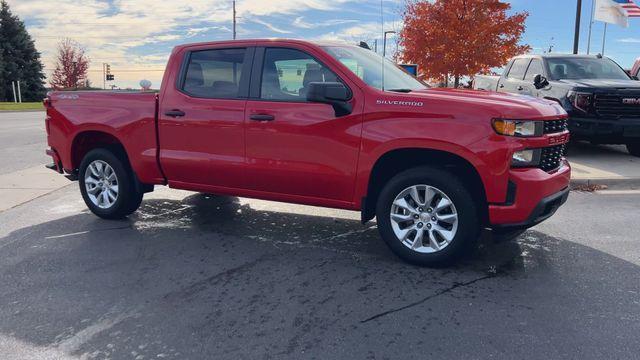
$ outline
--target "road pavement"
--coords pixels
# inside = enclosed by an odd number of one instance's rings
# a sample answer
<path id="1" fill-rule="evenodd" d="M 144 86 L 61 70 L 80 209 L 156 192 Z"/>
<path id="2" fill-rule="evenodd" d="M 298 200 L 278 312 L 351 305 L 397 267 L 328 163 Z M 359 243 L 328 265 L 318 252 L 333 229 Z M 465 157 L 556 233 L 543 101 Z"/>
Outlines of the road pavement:
<path id="1" fill-rule="evenodd" d="M 161 188 L 146 198 L 141 209 L 126 221 L 103 221 L 88 213 L 75 186 L 69 186 L 16 208 L 0 213 L 0 305 L 0 351 L 4 359 L 109 359 L 201 359 L 222 358 L 245 359 L 421 358 L 510 359 L 634 359 L 640 355 L 640 251 L 638 245 L 639 222 L 632 220 L 640 202 L 640 194 L 574 193 L 555 217 L 522 235 L 517 242 L 495 243 L 485 237 L 478 253 L 452 269 L 424 269 L 403 263 L 384 246 L 373 223 L 361 226 L 357 213 L 229 197 L 215 197 Z"/>

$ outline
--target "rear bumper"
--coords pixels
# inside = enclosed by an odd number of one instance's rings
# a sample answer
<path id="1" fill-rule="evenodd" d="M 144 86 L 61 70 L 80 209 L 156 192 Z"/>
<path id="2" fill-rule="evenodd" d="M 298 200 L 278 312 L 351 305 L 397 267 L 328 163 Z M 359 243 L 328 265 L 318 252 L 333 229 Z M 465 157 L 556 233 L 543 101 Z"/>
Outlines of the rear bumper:
<path id="1" fill-rule="evenodd" d="M 53 163 L 46 165 L 46 167 L 57 172 L 61 174 L 64 173 L 61 160 L 57 152 L 52 148 L 49 148 L 45 151 L 47 155 L 52 157 Z"/>
<path id="2" fill-rule="evenodd" d="M 493 204 L 489 206 L 489 219 L 492 228 L 528 228 L 541 222 L 552 216 L 559 207 L 566 202 L 569 194 L 569 186 L 571 171 L 569 163 L 564 159 L 560 168 L 554 172 L 548 173 L 542 170 L 533 168 L 529 169 L 511 169 L 510 174 L 510 181 L 513 185 L 509 204 Z"/>
<path id="3" fill-rule="evenodd" d="M 596 142 L 609 143 L 625 143 L 626 140 L 631 138 L 640 139 L 640 118 L 624 118 L 616 119 L 594 118 L 587 118 L 572 116 L 569 120 L 569 128 L 572 138 L 577 139 L 583 139 L 592 140 Z"/>

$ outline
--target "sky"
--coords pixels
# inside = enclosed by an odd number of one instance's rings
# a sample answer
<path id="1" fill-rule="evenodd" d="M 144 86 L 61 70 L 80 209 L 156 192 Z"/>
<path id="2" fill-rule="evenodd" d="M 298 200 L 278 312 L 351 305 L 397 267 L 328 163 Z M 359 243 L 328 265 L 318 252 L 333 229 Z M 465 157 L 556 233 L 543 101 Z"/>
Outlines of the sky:
<path id="1" fill-rule="evenodd" d="M 24 21 L 42 56 L 47 76 L 53 71 L 56 44 L 65 37 L 75 40 L 85 48 L 90 61 L 89 78 L 94 86 L 102 87 L 102 63 L 109 63 L 116 80 L 109 83 L 122 88 L 138 88 L 141 79 L 151 80 L 154 88 L 159 88 L 165 65 L 174 45 L 196 42 L 232 39 L 232 0 L 159 1 L 155 0 L 8 0 L 11 10 Z M 401 16 L 405 0 L 381 0 L 353 0 L 237 0 L 237 38 L 287 38 L 344 40 L 353 44 L 363 40 L 372 44 L 376 38 L 381 45 L 382 29 L 399 31 L 402 26 Z M 529 15 L 522 42 L 531 45 L 533 53 L 542 53 L 552 47 L 553 52 L 563 53 L 572 52 L 575 20 L 576 0 L 511 0 L 512 12 L 528 11 Z M 640 18 L 631 19 L 629 28 L 608 25 L 605 53 L 627 69 L 640 54 Z M 583 0 L 580 46 L 580 53 L 586 53 L 592 0 Z M 595 22 L 592 28 L 591 53 L 602 52 L 603 23 Z M 395 43 L 391 38 L 386 53 L 391 54 L 396 50 Z"/>

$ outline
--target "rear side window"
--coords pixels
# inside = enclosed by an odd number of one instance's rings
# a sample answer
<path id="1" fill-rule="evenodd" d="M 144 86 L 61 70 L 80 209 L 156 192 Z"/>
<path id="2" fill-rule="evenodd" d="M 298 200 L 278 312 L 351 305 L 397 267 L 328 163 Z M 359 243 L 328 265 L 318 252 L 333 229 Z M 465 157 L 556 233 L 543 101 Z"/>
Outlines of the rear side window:
<path id="1" fill-rule="evenodd" d="M 245 56 L 246 49 L 213 49 L 211 50 L 195 51 L 190 54 L 181 90 L 186 93 L 194 97 L 211 98 L 238 98 L 240 80 Z"/>
<path id="2" fill-rule="evenodd" d="M 265 53 L 261 86 L 261 99 L 283 101 L 306 101 L 306 93 L 311 82 L 335 82 L 339 81 L 337 76 L 307 53 L 295 49 L 279 48 L 266 48 Z"/>
<path id="3" fill-rule="evenodd" d="M 508 78 L 513 79 L 522 80 L 524 77 L 527 67 L 529 64 L 530 59 L 526 58 L 519 58 L 521 59 L 516 59 L 510 69 L 508 74 Z"/>
<path id="4" fill-rule="evenodd" d="M 538 59 L 533 59 L 530 64 L 525 77 L 525 80 L 530 80 L 532 81 L 536 75 L 541 74 L 539 75 L 544 75 L 544 72 L 542 62 Z"/>

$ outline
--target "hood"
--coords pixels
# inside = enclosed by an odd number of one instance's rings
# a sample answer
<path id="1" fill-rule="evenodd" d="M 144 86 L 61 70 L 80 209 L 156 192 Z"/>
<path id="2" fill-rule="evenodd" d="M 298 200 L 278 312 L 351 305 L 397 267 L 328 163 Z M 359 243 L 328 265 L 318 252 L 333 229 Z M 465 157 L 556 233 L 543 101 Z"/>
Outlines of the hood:
<path id="1" fill-rule="evenodd" d="M 605 90 L 628 89 L 640 89 L 640 81 L 632 80 L 618 80 L 596 79 L 582 79 L 574 80 L 567 79 L 555 81 L 567 85 L 577 88 L 593 88 L 597 90 L 601 89 Z"/>
<path id="2" fill-rule="evenodd" d="M 456 106 L 473 107 L 473 111 L 484 112 L 496 117 L 519 119 L 525 119 L 548 118 L 566 115 L 565 110 L 556 102 L 530 96 L 488 91 L 441 88 L 432 88 L 430 89 L 414 91 L 406 95 L 415 101 L 424 100 L 426 107 L 428 99 L 452 102 L 451 106 Z"/>

